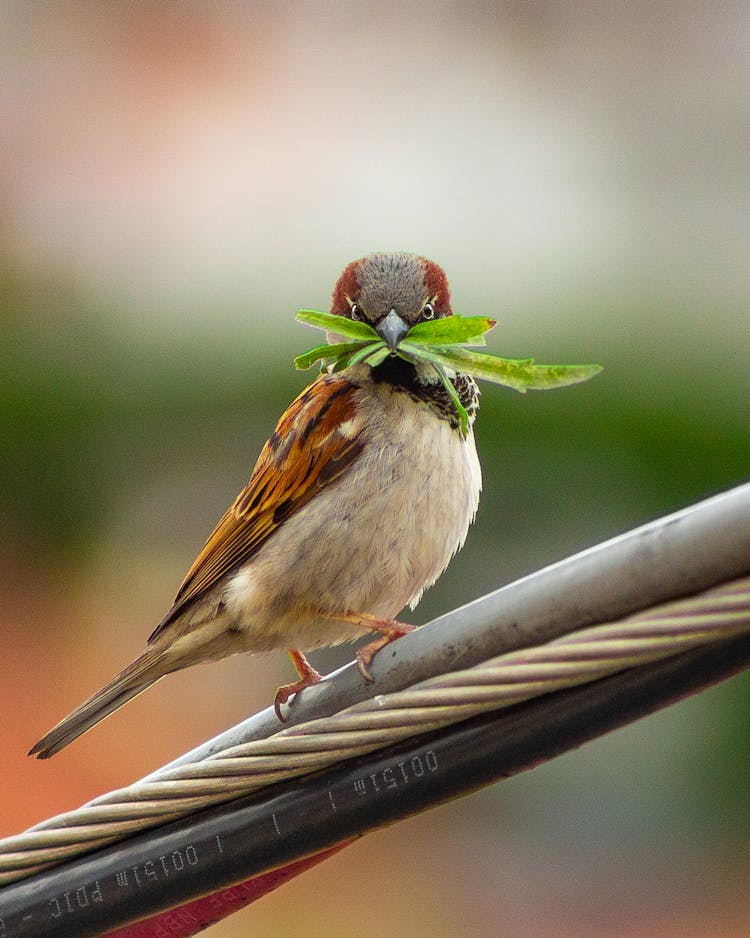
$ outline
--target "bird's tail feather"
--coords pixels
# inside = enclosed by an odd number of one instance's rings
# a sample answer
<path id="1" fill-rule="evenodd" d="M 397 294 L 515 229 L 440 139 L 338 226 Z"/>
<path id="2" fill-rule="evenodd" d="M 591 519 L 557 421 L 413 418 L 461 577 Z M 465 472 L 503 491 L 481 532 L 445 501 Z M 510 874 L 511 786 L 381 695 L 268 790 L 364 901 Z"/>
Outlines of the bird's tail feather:
<path id="1" fill-rule="evenodd" d="M 49 758 L 118 708 L 150 686 L 174 668 L 165 661 L 166 656 L 164 651 L 148 648 L 133 662 L 96 693 L 68 715 L 33 746 L 29 753 L 41 759 Z"/>

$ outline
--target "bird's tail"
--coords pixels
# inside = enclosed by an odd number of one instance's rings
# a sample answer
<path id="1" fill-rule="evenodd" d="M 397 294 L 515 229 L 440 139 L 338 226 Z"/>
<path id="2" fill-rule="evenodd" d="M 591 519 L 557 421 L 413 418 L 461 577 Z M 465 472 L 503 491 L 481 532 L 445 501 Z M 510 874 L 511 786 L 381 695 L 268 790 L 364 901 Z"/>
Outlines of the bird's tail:
<path id="1" fill-rule="evenodd" d="M 149 647 L 141 655 L 101 689 L 68 715 L 33 746 L 29 753 L 41 759 L 49 758 L 114 711 L 174 669 L 174 665 L 166 660 L 167 656 L 163 650 Z"/>

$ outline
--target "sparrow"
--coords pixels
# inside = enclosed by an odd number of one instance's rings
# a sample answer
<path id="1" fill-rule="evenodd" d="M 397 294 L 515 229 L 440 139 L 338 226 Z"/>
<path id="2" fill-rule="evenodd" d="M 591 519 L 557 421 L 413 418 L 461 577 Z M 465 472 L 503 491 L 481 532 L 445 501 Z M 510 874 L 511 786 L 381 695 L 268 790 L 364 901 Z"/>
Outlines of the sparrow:
<path id="1" fill-rule="evenodd" d="M 325 371 L 288 406 L 261 452 L 247 484 L 218 523 L 185 576 L 173 604 L 135 660 L 36 743 L 28 754 L 46 759 L 168 673 L 238 653 L 287 649 L 299 679 L 277 689 L 274 704 L 279 719 L 289 698 L 322 679 L 303 651 L 355 640 L 371 632 L 378 636 L 355 652 L 357 665 L 365 681 L 373 681 L 369 668 L 377 652 L 415 627 L 394 618 L 407 604 L 413 609 L 426 589 L 434 583 L 463 544 L 478 506 L 482 478 L 472 430 L 480 395 L 474 379 L 461 373 L 449 376 L 469 417 L 468 431 L 463 436 L 451 397 L 428 363 L 412 364 L 393 354 L 375 367 L 361 362 L 337 372 Z M 370 324 L 393 352 L 414 324 L 451 315 L 449 284 L 442 269 L 432 261 L 407 253 L 373 253 L 347 265 L 334 288 L 331 313 Z"/>

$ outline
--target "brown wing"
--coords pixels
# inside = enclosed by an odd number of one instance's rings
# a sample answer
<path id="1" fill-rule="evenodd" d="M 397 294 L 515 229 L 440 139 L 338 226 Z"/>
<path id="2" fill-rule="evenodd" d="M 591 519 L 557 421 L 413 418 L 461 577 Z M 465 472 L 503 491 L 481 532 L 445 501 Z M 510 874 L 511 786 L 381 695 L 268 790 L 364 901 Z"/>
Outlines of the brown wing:
<path id="1" fill-rule="evenodd" d="M 247 485 L 221 519 L 188 572 L 167 615 L 150 637 L 150 642 L 191 603 L 201 596 L 237 565 L 249 559 L 285 520 L 304 505 L 322 488 L 337 478 L 351 465 L 363 448 L 363 441 L 359 435 L 341 431 L 341 425 L 355 417 L 354 393 L 358 387 L 338 374 L 324 374 L 296 398 L 282 416 L 262 451 Z"/>

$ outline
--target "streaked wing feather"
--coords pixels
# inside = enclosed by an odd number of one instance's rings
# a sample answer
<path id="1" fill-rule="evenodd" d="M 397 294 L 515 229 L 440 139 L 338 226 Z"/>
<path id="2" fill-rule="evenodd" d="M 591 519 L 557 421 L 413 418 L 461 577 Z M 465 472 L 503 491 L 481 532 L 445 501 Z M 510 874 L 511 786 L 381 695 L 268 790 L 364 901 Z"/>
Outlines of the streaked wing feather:
<path id="1" fill-rule="evenodd" d="M 282 415 L 275 430 L 263 448 L 248 483 L 218 523 L 189 570 L 167 615 L 150 637 L 150 642 L 190 604 L 203 595 L 226 574 L 253 556 L 281 524 L 302 507 L 319 491 L 339 477 L 351 465 L 363 448 L 362 438 L 342 433 L 339 428 L 355 416 L 354 393 L 358 387 L 340 374 L 324 374 L 304 390 Z"/>

